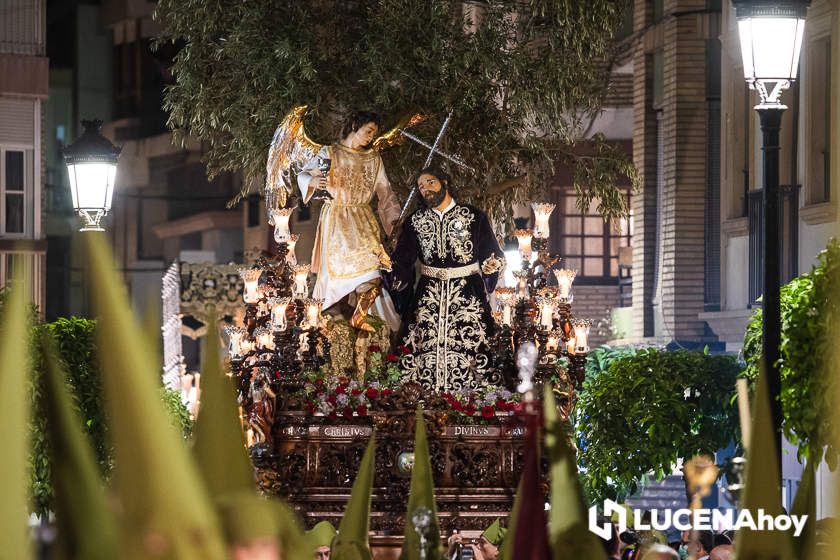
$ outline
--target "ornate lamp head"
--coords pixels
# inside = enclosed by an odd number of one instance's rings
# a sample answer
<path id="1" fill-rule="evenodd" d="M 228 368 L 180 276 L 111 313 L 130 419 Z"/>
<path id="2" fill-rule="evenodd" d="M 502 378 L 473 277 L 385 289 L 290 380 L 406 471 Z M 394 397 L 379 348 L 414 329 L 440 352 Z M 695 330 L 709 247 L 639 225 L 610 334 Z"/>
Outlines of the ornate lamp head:
<path id="1" fill-rule="evenodd" d="M 290 235 L 289 221 L 294 208 L 280 208 L 272 211 L 274 226 L 274 240 L 278 243 L 288 242 Z"/>
<path id="2" fill-rule="evenodd" d="M 257 303 L 260 299 L 260 293 L 258 287 L 258 281 L 263 272 L 262 268 L 240 268 L 239 273 L 244 282 L 244 289 L 243 298 L 246 303 Z"/>
<path id="3" fill-rule="evenodd" d="M 550 234 L 549 219 L 556 205 L 551 203 L 532 203 L 532 208 L 534 212 L 535 220 L 535 225 L 533 234 L 534 238 L 543 239 L 548 239 Z"/>
<path id="4" fill-rule="evenodd" d="M 532 255 L 532 245 L 533 231 L 530 229 L 517 229 L 514 233 L 517 239 L 519 252 L 520 252 L 523 262 L 530 262 Z"/>
<path id="5" fill-rule="evenodd" d="M 308 278 L 311 268 L 311 264 L 300 264 L 292 266 L 294 277 L 294 286 L 293 295 L 298 298 L 305 298 L 308 292 Z"/>

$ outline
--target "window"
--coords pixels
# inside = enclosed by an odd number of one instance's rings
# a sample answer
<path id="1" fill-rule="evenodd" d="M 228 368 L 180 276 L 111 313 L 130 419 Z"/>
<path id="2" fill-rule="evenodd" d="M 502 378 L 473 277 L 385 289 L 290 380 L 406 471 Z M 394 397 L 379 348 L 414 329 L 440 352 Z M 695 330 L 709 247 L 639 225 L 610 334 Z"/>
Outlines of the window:
<path id="1" fill-rule="evenodd" d="M 613 227 L 613 223 L 604 220 L 597 212 L 597 201 L 593 202 L 584 214 L 577 207 L 577 198 L 573 187 L 555 190 L 555 202 L 558 208 L 552 215 L 552 232 L 551 241 L 551 251 L 560 254 L 564 259 L 564 265 L 569 268 L 578 269 L 578 277 L 612 282 L 619 277 L 619 248 L 630 245 L 629 223 L 624 219 Z"/>
<path id="2" fill-rule="evenodd" d="M 13 236 L 20 236 L 26 233 L 26 210 L 27 186 L 31 181 L 31 151 L 20 149 L 5 148 L 0 150 L 0 233 Z"/>
<path id="3" fill-rule="evenodd" d="M 831 42 L 829 37 L 811 41 L 807 55 L 807 77 L 806 86 L 809 90 L 807 95 L 808 113 L 814 117 L 809 120 L 808 146 L 806 148 L 807 160 L 807 177 L 808 203 L 826 202 L 830 200 L 829 162 L 830 158 L 830 132 L 831 80 Z"/>

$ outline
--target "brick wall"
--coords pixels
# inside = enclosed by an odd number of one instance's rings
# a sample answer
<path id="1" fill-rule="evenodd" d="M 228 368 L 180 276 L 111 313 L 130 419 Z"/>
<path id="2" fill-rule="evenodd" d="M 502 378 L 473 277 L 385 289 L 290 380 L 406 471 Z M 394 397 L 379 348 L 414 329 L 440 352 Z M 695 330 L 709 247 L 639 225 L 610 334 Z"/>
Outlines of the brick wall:
<path id="1" fill-rule="evenodd" d="M 697 16 L 666 17 L 653 26 L 651 2 L 636 0 L 635 5 L 634 29 L 640 31 L 650 25 L 634 54 L 634 160 L 642 180 L 642 189 L 633 199 L 635 227 L 633 265 L 634 291 L 633 295 L 634 337 L 667 335 L 680 340 L 704 338 L 705 324 L 697 315 L 704 310 L 704 259 L 707 121 L 706 100 L 706 27 Z M 706 0 L 665 0 L 664 14 L 705 9 Z M 662 61 L 661 99 L 657 107 L 653 105 L 653 53 L 661 53 Z M 661 235 L 657 240 L 657 125 L 664 145 L 661 162 L 661 204 L 659 208 Z M 654 332 L 652 302 L 660 297 L 664 332 Z M 654 276 L 657 242 L 661 252 L 658 290 L 655 294 L 657 280 Z"/>
<path id="2" fill-rule="evenodd" d="M 603 344 L 610 338 L 609 327 L 611 309 L 618 306 L 618 298 L 619 290 L 617 285 L 576 285 L 573 290 L 574 298 L 572 305 L 572 312 L 576 318 L 583 318 L 591 320 L 593 324 L 590 334 L 590 346 L 594 347 Z"/>

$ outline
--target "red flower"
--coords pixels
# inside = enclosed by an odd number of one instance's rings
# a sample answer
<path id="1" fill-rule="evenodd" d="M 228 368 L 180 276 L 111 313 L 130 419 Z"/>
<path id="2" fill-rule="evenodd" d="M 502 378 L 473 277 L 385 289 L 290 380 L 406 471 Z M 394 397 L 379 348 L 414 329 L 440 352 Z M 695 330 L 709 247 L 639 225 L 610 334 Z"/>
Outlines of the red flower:
<path id="1" fill-rule="evenodd" d="M 337 415 L 335 411 L 334 410 L 329 413 L 328 418 L 331 420 L 335 420 L 337 417 Z"/>
<path id="2" fill-rule="evenodd" d="M 389 354 L 386 355 L 386 361 L 392 363 L 397 361 L 398 359 L 398 357 L 394 354 L 389 353 Z"/>
<path id="3" fill-rule="evenodd" d="M 322 379 L 316 379 L 314 382 L 315 385 L 321 387 L 319 386 L 323 386 L 324 382 L 324 380 Z"/>
<path id="4" fill-rule="evenodd" d="M 327 398 L 327 402 L 331 404 L 331 405 L 335 405 L 337 400 L 335 395 L 329 395 Z"/>
<path id="5" fill-rule="evenodd" d="M 379 392 L 377 389 L 373 388 L 368 388 L 366 392 L 366 396 L 369 398 L 375 398 L 379 396 Z"/>
<path id="6" fill-rule="evenodd" d="M 356 411 L 359 416 L 366 416 L 367 414 L 367 408 L 366 406 L 362 404 L 357 407 Z"/>
<path id="7" fill-rule="evenodd" d="M 464 414 L 469 415 L 467 416 L 472 416 L 475 414 L 476 410 L 473 404 L 469 403 L 463 410 Z"/>
<path id="8" fill-rule="evenodd" d="M 370 345 L 368 349 L 368 350 L 370 353 L 374 353 L 381 352 L 381 348 L 377 345 Z"/>
<path id="9" fill-rule="evenodd" d="M 342 415 L 346 418 L 352 418 L 353 414 L 353 409 L 347 405 L 342 412 Z"/>
<path id="10" fill-rule="evenodd" d="M 391 394 L 392 393 L 391 389 L 387 389 L 387 388 L 382 390 L 382 394 L 383 396 L 387 396 Z"/>
<path id="11" fill-rule="evenodd" d="M 494 417 L 495 416 L 495 412 L 494 407 L 490 406 L 484 406 L 482 409 L 481 414 L 483 417 L 489 419 Z"/>
<path id="12" fill-rule="evenodd" d="M 306 411 L 310 414 L 314 414 L 316 409 L 316 406 L 314 402 L 310 401 L 306 403 L 305 407 Z"/>
<path id="13" fill-rule="evenodd" d="M 345 394 L 346 392 L 346 386 L 341 384 L 339 384 L 336 388 L 335 390 L 337 394 Z"/>
<path id="14" fill-rule="evenodd" d="M 452 400 L 454 401 L 451 401 L 452 408 L 457 411 L 462 411 L 463 407 L 461 402 L 457 400 Z"/>
<path id="15" fill-rule="evenodd" d="M 356 396 L 361 394 L 362 393 L 361 389 L 355 388 L 351 390 L 351 395 Z"/>
<path id="16" fill-rule="evenodd" d="M 405 345 L 399 345 L 398 348 L 399 352 L 403 353 L 404 354 L 411 354 L 411 349 Z"/>
<path id="17" fill-rule="evenodd" d="M 276 379 L 280 379 L 281 375 L 281 373 L 280 371 L 276 371 L 275 373 L 275 377 Z"/>

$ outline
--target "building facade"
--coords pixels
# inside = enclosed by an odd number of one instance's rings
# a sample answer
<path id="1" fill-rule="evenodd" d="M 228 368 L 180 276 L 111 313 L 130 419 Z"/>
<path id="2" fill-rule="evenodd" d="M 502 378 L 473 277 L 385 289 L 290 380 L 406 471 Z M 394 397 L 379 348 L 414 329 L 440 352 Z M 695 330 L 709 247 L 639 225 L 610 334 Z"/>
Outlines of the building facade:
<path id="1" fill-rule="evenodd" d="M 48 62 L 45 49 L 45 3 L 41 0 L 8 0 L 0 4 L 0 285 L 5 286 L 22 268 L 31 280 L 30 292 L 32 300 L 43 315 L 45 304 L 45 271 L 47 246 L 44 238 L 42 202 L 44 166 L 44 154 L 42 128 L 44 103 L 48 95 Z"/>

